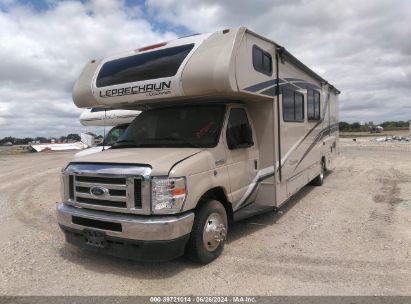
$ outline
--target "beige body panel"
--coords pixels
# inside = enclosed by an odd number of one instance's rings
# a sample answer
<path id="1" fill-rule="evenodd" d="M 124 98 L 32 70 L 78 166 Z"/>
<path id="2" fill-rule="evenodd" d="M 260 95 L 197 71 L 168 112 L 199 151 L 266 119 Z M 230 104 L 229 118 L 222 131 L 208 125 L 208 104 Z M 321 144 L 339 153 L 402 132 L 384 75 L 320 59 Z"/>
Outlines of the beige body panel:
<path id="1" fill-rule="evenodd" d="M 182 160 L 202 151 L 201 149 L 191 148 L 125 148 L 123 149 L 110 149 L 94 154 L 82 157 L 76 159 L 75 162 L 88 163 L 118 163 L 142 165 L 147 165 L 151 167 L 153 176 L 163 176 L 168 174 L 173 165 Z"/>
<path id="2" fill-rule="evenodd" d="M 222 95 L 231 93 L 237 91 L 237 86 L 235 76 L 235 59 L 233 50 L 237 47 L 239 35 L 244 32 L 244 28 L 238 31 L 234 30 L 224 34 L 220 32 L 212 35 L 206 40 L 202 44 L 191 57 L 184 68 L 181 78 L 182 87 L 185 96 L 193 96 Z"/>
<path id="3" fill-rule="evenodd" d="M 217 187 L 222 188 L 225 194 L 229 197 L 230 195 L 230 189 L 228 171 L 226 165 L 218 166 L 215 163 L 218 158 L 218 153 L 216 150 L 222 149 L 221 145 L 213 150 L 206 150 L 187 159 L 183 162 L 178 163 L 171 171 L 170 175 L 171 177 L 186 176 L 187 186 L 187 197 L 184 206 L 184 211 L 194 209 L 203 195 L 208 191 Z"/>
<path id="4" fill-rule="evenodd" d="M 96 71 L 100 64 L 101 64 L 102 60 L 93 60 L 87 63 L 75 84 L 73 90 L 73 101 L 76 106 L 80 108 L 90 108 L 96 106 L 96 101 L 93 95 L 92 84 L 91 79 L 94 79 Z"/>

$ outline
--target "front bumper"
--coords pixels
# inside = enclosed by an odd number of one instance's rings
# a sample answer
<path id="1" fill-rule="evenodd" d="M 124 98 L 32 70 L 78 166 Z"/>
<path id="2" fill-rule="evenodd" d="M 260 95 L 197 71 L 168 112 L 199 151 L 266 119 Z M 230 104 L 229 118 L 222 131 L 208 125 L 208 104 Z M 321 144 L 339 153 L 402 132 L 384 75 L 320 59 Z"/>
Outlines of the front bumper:
<path id="1" fill-rule="evenodd" d="M 108 236 L 104 237 L 104 247 L 98 247 L 88 244 L 87 237 L 83 231 L 70 228 L 60 225 L 60 227 L 64 233 L 67 242 L 76 246 L 92 250 L 98 252 L 111 255 L 118 257 L 132 260 L 149 262 L 160 261 L 167 261 L 178 257 L 184 254 L 185 247 L 189 239 L 190 235 L 188 234 L 173 240 L 157 241 L 141 241 L 119 238 Z"/>
<path id="2" fill-rule="evenodd" d="M 89 230 L 98 231 L 104 233 L 106 241 L 104 248 L 95 248 L 96 249 L 118 256 L 140 260 L 164 260 L 171 259 L 180 255 L 184 252 L 184 248 L 188 240 L 192 227 L 194 219 L 194 213 L 190 212 L 179 215 L 161 216 L 146 216 L 112 213 L 73 207 L 62 203 L 58 203 L 57 208 L 58 222 L 61 228 L 65 233 L 67 242 L 83 247 L 94 248 L 94 246 L 89 246 L 84 235 L 84 230 Z M 124 254 L 120 253 L 124 250 Z"/>

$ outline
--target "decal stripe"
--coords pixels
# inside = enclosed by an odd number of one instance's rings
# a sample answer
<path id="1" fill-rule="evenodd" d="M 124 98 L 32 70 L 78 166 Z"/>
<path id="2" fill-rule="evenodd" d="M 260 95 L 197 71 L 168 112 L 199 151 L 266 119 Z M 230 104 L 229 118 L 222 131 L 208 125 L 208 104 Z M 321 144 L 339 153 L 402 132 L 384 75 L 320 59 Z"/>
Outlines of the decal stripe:
<path id="1" fill-rule="evenodd" d="M 331 131 L 333 133 L 337 131 L 338 129 L 338 123 L 337 123 L 320 131 L 319 133 L 306 151 L 300 159 L 293 172 L 294 172 L 308 154 L 321 140 L 327 136 L 327 133 Z"/>
<path id="2" fill-rule="evenodd" d="M 256 92 L 273 85 L 275 85 L 277 84 L 277 80 L 275 79 L 276 80 L 271 80 L 259 83 L 246 88 L 244 90 L 252 92 Z M 280 79 L 279 84 L 283 83 L 284 81 Z"/>
<path id="3" fill-rule="evenodd" d="M 234 213 L 248 206 L 254 202 L 249 200 L 257 189 L 260 183 L 265 180 L 269 178 L 274 176 L 274 167 L 272 166 L 263 169 L 259 171 L 256 177 L 250 185 L 246 192 L 240 201 L 240 202 L 235 208 Z M 335 133 L 338 129 L 338 123 L 333 125 L 322 130 L 316 137 L 314 141 L 307 150 L 296 167 L 297 168 L 300 163 L 313 148 L 316 144 L 326 137 L 328 132 Z M 285 162 L 282 159 L 283 166 Z M 292 149 L 287 153 L 290 154 Z M 276 166 L 278 168 L 278 161 Z M 284 160 L 287 158 L 285 156 Z"/>
<path id="4" fill-rule="evenodd" d="M 279 163 L 277 160 L 276 168 L 273 166 L 265 168 L 259 171 L 238 204 L 235 208 L 234 213 L 248 206 L 253 202 L 249 200 L 258 188 L 259 185 L 262 181 L 275 175 L 275 169 L 278 171 Z M 322 119 L 317 122 L 286 154 L 281 160 L 282 168 L 284 165 L 286 160 L 291 153 L 299 147 L 316 128 L 324 122 L 325 114 L 329 105 L 329 93 L 324 103 Z M 267 89 L 259 93 L 275 97 L 276 94 L 277 82 L 276 80 L 271 80 L 259 83 L 246 88 L 244 90 L 252 92 L 256 92 L 265 89 Z M 322 89 L 318 86 L 298 78 L 284 78 L 279 80 L 279 86 L 289 85 L 303 89 L 311 88 L 318 89 Z M 330 130 L 336 131 L 335 126 L 338 131 L 338 123 L 321 130 L 309 147 L 305 152 L 295 168 L 294 171 L 318 142 L 325 137 Z"/>
<path id="5" fill-rule="evenodd" d="M 235 208 L 234 212 L 235 212 L 249 204 L 248 200 L 250 199 L 250 198 L 254 193 L 262 181 L 271 177 L 274 176 L 274 166 L 270 166 L 263 169 L 259 170 L 256 176 L 253 180 L 253 181 L 249 186 L 247 190 L 236 207 Z"/>
<path id="6" fill-rule="evenodd" d="M 243 90 L 251 92 L 257 92 L 262 90 L 268 88 L 268 89 L 264 91 L 259 93 L 260 94 L 266 95 L 274 97 L 276 93 L 275 88 L 277 85 L 277 80 L 275 79 L 259 83 L 256 84 L 243 89 Z M 287 78 L 283 79 L 280 79 L 279 82 L 280 86 L 284 84 L 292 85 L 300 89 L 314 88 L 315 89 L 321 89 L 320 87 L 314 84 L 301 79 L 293 78 Z M 270 88 L 267 87 L 273 86 Z"/>

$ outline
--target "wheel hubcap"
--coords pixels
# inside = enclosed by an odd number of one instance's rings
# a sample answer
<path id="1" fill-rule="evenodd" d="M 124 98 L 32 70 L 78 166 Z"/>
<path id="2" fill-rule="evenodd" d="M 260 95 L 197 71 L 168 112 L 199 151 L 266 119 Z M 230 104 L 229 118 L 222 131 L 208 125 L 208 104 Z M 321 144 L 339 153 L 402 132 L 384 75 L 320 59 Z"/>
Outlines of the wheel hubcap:
<path id="1" fill-rule="evenodd" d="M 203 243 L 205 248 L 209 251 L 213 251 L 226 239 L 226 235 L 227 231 L 225 223 L 221 215 L 217 213 L 211 213 L 208 217 L 205 223 L 203 234 Z"/>

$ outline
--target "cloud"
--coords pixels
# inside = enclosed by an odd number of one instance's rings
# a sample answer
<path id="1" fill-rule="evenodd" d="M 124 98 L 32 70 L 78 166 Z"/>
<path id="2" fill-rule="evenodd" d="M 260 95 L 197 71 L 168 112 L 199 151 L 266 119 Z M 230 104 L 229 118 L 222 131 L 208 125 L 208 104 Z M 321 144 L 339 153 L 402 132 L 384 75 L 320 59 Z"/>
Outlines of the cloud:
<path id="1" fill-rule="evenodd" d="M 340 116 L 342 120 L 359 121 L 407 120 L 411 119 L 411 40 L 411 29 L 409 21 L 411 8 L 411 2 L 406 0 L 392 1 L 378 0 L 374 1 L 340 0 L 331 1 L 325 0 L 310 1 L 306 0 L 280 1 L 261 0 L 251 1 L 238 1 L 234 0 L 222 1 L 213 0 L 185 1 L 183 6 L 178 0 L 148 0 L 147 5 L 156 17 L 175 25 L 182 25 L 194 32 L 206 32 L 231 27 L 246 26 L 284 46 L 298 58 L 342 91 L 340 98 L 341 108 Z"/>
<path id="2" fill-rule="evenodd" d="M 54 136 L 83 131 L 84 127 L 80 126 L 78 116 L 81 111 L 75 107 L 71 99 L 72 87 L 86 61 L 118 52 L 176 38 L 178 34 L 209 32 L 231 27 L 246 26 L 282 45 L 342 91 L 341 98 L 341 120 L 357 121 L 411 120 L 411 28 L 409 24 L 410 1 L 404 0 L 390 1 L 319 0 L 315 1 L 301 0 L 282 1 L 278 0 L 224 0 L 156 0 L 138 1 L 136 5 L 131 6 L 132 1 L 99 0 L 89 1 L 63 1 L 45 0 L 41 7 L 36 7 L 39 1 L 28 4 L 15 0 L 0 0 L 0 138 L 6 136 Z"/>
<path id="3" fill-rule="evenodd" d="M 51 2 L 46 10 L 37 10 L 32 6 L 25 6 L 13 1 L 1 1 L 0 9 L 0 138 L 4 136 L 56 136 L 84 130 L 79 123 L 79 110 L 74 105 L 71 98 L 73 84 L 87 61 L 121 51 L 132 49 L 156 42 L 177 38 L 175 33 L 164 30 L 155 30 L 149 21 L 144 20 L 140 6 L 129 7 L 120 1 L 97 1 L 83 2 L 74 1 Z"/>

